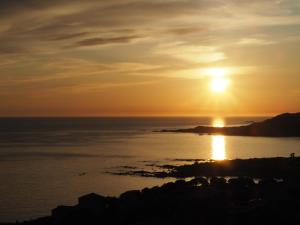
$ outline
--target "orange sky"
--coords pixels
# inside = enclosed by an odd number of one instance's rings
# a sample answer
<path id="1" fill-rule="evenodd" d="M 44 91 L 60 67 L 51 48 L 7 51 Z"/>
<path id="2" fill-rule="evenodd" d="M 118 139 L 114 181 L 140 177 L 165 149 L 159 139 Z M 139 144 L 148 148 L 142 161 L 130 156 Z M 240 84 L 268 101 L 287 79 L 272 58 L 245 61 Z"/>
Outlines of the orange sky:
<path id="1" fill-rule="evenodd" d="M 184 115 L 270 115 L 286 112 L 300 111 L 300 63 L 300 3 L 296 0 L 271 1 L 267 0 L 229 0 L 225 1 L 209 0 L 155 0 L 151 1 L 141 0 L 84 1 L 57 0 L 36 2 L 32 0 L 17 1 L 12 0 L 0 2 L 0 116 L 115 116 L 134 115 L 169 116 Z M 211 81 L 217 76 L 210 72 L 215 70 L 226 71 L 221 76 L 229 83 L 223 92 L 217 93 L 211 90 Z"/>

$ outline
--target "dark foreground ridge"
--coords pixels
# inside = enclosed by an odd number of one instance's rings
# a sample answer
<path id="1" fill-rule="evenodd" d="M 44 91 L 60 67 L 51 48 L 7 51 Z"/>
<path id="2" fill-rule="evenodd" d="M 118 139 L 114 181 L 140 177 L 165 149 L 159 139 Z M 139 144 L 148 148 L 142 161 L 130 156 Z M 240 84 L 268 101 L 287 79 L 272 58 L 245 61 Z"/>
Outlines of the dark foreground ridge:
<path id="1" fill-rule="evenodd" d="M 193 128 L 172 130 L 161 130 L 161 132 L 184 132 L 188 133 L 209 134 L 221 134 L 225 135 L 248 136 L 255 136 L 278 137 L 300 137 L 300 113 L 285 113 L 266 120 L 261 122 L 255 122 L 248 125 L 233 127 L 220 127 L 198 126 Z"/>
<path id="2" fill-rule="evenodd" d="M 160 187 L 146 188 L 140 191 L 136 190 L 126 192 L 117 197 L 106 197 L 92 193 L 79 198 L 76 206 L 59 206 L 52 210 L 51 216 L 46 217 L 22 223 L 29 225 L 47 225 L 82 224 L 94 225 L 94 224 L 117 225 L 221 225 L 248 225 L 252 224 L 293 225 L 300 224 L 300 216 L 299 212 L 300 202 L 300 190 L 299 159 L 292 154 L 290 158 L 254 159 L 225 161 L 222 165 L 221 162 L 197 163 L 181 167 L 177 170 L 182 177 L 195 176 L 190 181 L 180 180 L 164 184 Z M 239 177 L 226 179 L 217 175 L 229 175 L 224 172 L 224 167 L 228 167 L 228 171 L 241 170 L 236 173 Z M 259 180 L 255 178 L 260 172 L 261 176 Z M 196 174 L 206 174 L 207 176 L 196 176 Z M 191 173 L 189 169 L 197 171 Z"/>
<path id="3" fill-rule="evenodd" d="M 123 193 L 119 198 L 101 196 L 93 193 L 80 197 L 76 206 L 60 206 L 52 210 L 51 216 L 23 223 L 23 224 L 34 225 L 66 224 L 84 224 L 91 225 L 95 224 L 116 225 L 127 225 L 131 224 L 138 225 L 147 225 L 151 224 L 156 225 L 222 225 L 251 225 L 256 224 L 289 225 L 300 224 L 300 215 L 298 210 L 300 205 L 300 183 L 299 179 L 290 179 L 278 181 L 274 179 L 262 179 L 259 183 L 255 183 L 251 178 L 244 177 L 238 178 L 232 178 L 227 181 L 223 178 L 215 178 L 207 179 L 203 177 L 198 177 L 189 181 L 179 180 L 173 183 L 167 183 L 160 187 L 146 188 L 141 191 L 136 190 Z"/>

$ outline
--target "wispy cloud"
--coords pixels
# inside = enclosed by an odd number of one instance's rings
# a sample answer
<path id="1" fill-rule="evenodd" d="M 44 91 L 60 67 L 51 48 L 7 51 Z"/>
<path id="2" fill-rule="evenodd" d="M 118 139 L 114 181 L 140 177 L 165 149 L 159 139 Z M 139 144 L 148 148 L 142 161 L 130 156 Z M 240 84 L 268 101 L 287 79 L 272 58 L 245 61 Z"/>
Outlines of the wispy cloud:
<path id="1" fill-rule="evenodd" d="M 141 38 L 142 37 L 136 36 L 119 36 L 119 37 L 101 38 L 91 38 L 82 40 L 75 43 L 74 46 L 82 47 L 89 46 L 101 45 L 116 44 L 129 43 L 133 41 L 134 40 Z"/>
<path id="2" fill-rule="evenodd" d="M 276 43 L 274 41 L 270 41 L 256 38 L 243 38 L 237 43 L 240 45 L 256 45 L 260 46 L 274 44 Z"/>
<path id="3" fill-rule="evenodd" d="M 226 58 L 225 54 L 221 51 L 219 51 L 217 47 L 211 46 L 203 46 L 191 45 L 184 43 L 173 43 L 169 44 L 158 45 L 154 52 L 156 54 L 165 54 L 170 56 L 171 57 L 175 57 L 183 60 L 190 61 L 198 63 L 209 63 L 223 60 Z"/>
<path id="4" fill-rule="evenodd" d="M 155 40 L 167 39 L 169 34 L 173 36 L 173 42 L 188 38 L 191 45 L 195 44 L 203 37 L 202 33 L 209 34 L 217 40 L 222 38 L 211 33 L 219 31 L 226 32 L 235 29 L 244 29 L 268 26 L 285 26 L 293 24 L 300 24 L 300 15 L 296 13 L 300 6 L 293 0 L 285 1 L 235 1 L 204 0 L 198 1 L 194 0 L 150 1 L 117 0 L 109 1 L 46 1 L 38 2 L 30 0 L 18 1 L 0 1 L 1 15 L 0 30 L 1 34 L 0 41 L 0 54 L 15 53 L 25 54 L 30 53 L 46 53 L 60 51 L 65 45 L 74 47 L 85 46 L 127 43 L 141 37 L 150 37 Z M 70 45 L 71 39 L 75 40 L 74 44 Z M 54 43 L 48 40 L 57 41 Z"/>

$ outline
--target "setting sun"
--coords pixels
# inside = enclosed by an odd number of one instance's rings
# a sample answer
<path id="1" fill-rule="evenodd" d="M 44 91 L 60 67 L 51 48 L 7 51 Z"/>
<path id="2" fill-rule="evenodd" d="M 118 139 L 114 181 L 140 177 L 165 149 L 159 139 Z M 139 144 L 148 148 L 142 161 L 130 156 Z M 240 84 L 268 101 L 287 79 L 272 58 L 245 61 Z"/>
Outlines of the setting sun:
<path id="1" fill-rule="evenodd" d="M 229 81 L 227 79 L 223 78 L 213 78 L 215 79 L 211 80 L 211 90 L 216 93 L 220 93 L 224 92 L 227 88 L 229 84 Z"/>
<path id="2" fill-rule="evenodd" d="M 211 89 L 212 92 L 217 93 L 223 93 L 227 88 L 229 84 L 229 80 L 226 77 L 228 73 L 228 70 L 225 68 L 211 68 L 207 70 L 207 74 L 211 77 L 212 77 L 210 85 Z"/>

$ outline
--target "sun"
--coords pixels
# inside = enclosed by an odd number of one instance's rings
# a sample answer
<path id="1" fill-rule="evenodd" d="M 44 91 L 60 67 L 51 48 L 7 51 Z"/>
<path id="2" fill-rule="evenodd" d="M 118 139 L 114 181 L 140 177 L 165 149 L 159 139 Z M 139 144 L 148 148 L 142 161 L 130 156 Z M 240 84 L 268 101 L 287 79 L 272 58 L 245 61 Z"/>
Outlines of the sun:
<path id="1" fill-rule="evenodd" d="M 208 71 L 208 73 L 211 78 L 211 82 L 210 87 L 211 87 L 211 91 L 215 93 L 221 93 L 225 92 L 229 85 L 229 81 L 226 77 L 228 72 L 225 68 L 210 68 Z"/>
<path id="2" fill-rule="evenodd" d="M 229 84 L 229 81 L 227 79 L 223 78 L 215 78 L 211 80 L 211 90 L 216 93 L 221 93 L 225 92 L 225 91 L 227 88 Z"/>

